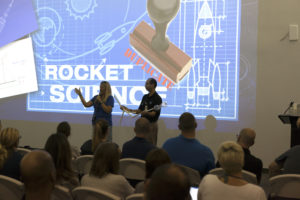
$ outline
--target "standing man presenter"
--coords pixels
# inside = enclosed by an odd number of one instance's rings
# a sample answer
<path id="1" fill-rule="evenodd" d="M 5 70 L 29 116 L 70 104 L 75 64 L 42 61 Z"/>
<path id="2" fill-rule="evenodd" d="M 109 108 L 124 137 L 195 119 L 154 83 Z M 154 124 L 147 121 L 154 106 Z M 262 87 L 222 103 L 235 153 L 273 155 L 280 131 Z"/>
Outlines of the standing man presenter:
<path id="1" fill-rule="evenodd" d="M 157 81 L 153 78 L 148 78 L 145 84 L 145 86 L 146 90 L 150 93 L 144 95 L 140 104 L 139 108 L 136 110 L 130 109 L 124 106 L 119 107 L 122 110 L 126 110 L 132 113 L 141 114 L 141 117 L 144 117 L 148 119 L 151 125 L 151 130 L 148 138 L 147 138 L 152 144 L 156 145 L 157 143 L 157 138 L 158 128 L 157 121 L 160 115 L 161 109 L 162 100 L 161 98 L 156 91 Z"/>

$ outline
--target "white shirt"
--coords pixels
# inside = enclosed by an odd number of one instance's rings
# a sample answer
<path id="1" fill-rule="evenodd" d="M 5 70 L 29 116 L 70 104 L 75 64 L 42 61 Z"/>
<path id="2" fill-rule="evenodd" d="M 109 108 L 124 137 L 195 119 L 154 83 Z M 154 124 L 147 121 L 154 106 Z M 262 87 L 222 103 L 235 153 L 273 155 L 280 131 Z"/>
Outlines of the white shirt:
<path id="1" fill-rule="evenodd" d="M 109 174 L 101 178 L 95 177 L 88 174 L 82 177 L 81 184 L 83 186 L 91 187 L 105 191 L 115 195 L 118 196 L 123 199 L 134 192 L 134 189 L 122 175 L 113 174 Z"/>
<path id="2" fill-rule="evenodd" d="M 219 199 L 226 200 L 266 200 L 266 196 L 264 190 L 260 187 L 256 185 L 252 184 L 249 183 L 241 186 L 234 186 L 223 183 L 216 175 L 213 175 L 209 174 L 204 177 L 199 186 L 198 195 L 198 200 L 221 200 Z"/>

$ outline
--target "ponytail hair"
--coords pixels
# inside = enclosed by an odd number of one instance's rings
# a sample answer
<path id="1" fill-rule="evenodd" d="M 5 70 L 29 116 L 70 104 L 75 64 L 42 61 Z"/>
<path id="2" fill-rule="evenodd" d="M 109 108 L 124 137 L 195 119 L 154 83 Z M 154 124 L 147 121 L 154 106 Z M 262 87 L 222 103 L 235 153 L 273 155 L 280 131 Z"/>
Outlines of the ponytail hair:
<path id="1" fill-rule="evenodd" d="M 103 119 L 99 119 L 95 124 L 93 128 L 93 132 L 92 145 L 92 152 L 96 152 L 95 151 L 97 148 L 98 144 L 106 138 L 109 125 L 107 121 Z"/>

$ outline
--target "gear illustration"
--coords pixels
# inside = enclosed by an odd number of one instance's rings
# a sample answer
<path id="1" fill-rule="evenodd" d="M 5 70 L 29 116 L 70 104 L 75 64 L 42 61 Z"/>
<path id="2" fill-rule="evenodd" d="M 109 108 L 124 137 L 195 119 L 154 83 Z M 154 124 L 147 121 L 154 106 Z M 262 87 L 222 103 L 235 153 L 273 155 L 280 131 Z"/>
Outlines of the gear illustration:
<path id="1" fill-rule="evenodd" d="M 79 19 L 83 22 L 84 18 L 89 18 L 91 14 L 93 14 L 95 9 L 98 5 L 97 6 L 96 0 L 65 0 L 65 3 L 67 7 L 66 9 L 70 14 L 71 17 L 72 15 L 75 19 L 75 20 Z"/>

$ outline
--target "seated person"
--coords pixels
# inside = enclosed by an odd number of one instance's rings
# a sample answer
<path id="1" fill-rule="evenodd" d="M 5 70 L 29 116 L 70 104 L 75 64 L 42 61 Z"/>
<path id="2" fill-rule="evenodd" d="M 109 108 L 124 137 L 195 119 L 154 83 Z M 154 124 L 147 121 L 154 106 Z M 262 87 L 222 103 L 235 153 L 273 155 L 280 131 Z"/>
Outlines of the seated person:
<path id="1" fill-rule="evenodd" d="M 68 122 L 64 121 L 60 123 L 59 124 L 57 127 L 57 133 L 60 133 L 65 135 L 67 139 L 70 137 L 71 133 L 71 128 Z M 80 154 L 78 148 L 76 146 L 70 145 L 71 146 L 72 158 L 72 159 L 76 159 Z"/>
<path id="2" fill-rule="evenodd" d="M 153 173 L 158 167 L 163 165 L 166 164 L 170 164 L 171 162 L 171 160 L 168 154 L 165 150 L 157 148 L 152 150 L 151 150 L 146 157 L 145 162 L 146 160 L 146 174 L 145 181 L 143 181 L 137 184 L 136 187 L 135 193 L 143 193 L 145 188 L 149 182 Z"/>
<path id="3" fill-rule="evenodd" d="M 127 142 L 123 145 L 121 158 L 134 158 L 138 159 L 145 160 L 146 157 L 149 151 L 150 151 L 156 147 L 146 139 L 148 135 L 149 133 L 150 135 L 150 123 L 147 118 L 142 117 L 138 119 L 137 119 L 135 123 L 134 131 L 136 135 L 133 139 Z"/>
<path id="4" fill-rule="evenodd" d="M 173 164 L 165 164 L 165 165 L 158 167 L 152 175 L 151 179 L 148 184 L 146 188 L 145 195 L 145 200 L 190 200 L 190 183 L 187 175 L 182 168 Z"/>
<path id="5" fill-rule="evenodd" d="M 250 128 L 245 128 L 240 131 L 240 132 L 237 139 L 237 143 L 243 148 L 244 154 L 244 164 L 243 169 L 247 171 L 251 172 L 255 174 L 257 178 L 257 183 L 260 183 L 262 170 L 263 165 L 261 159 L 258 158 L 252 155 L 249 149 L 250 149 L 250 147 L 254 145 L 256 134 L 254 130 Z M 216 167 L 220 167 L 220 165 L 217 161 Z"/>
<path id="6" fill-rule="evenodd" d="M 81 181 L 81 185 L 84 186 L 91 187 L 105 191 L 115 195 L 123 199 L 134 192 L 134 190 L 123 176 L 118 174 L 119 166 L 120 151 L 116 144 L 112 143 L 101 143 L 97 148 L 95 152 L 90 172 L 89 174 L 84 175 Z"/>
<path id="7" fill-rule="evenodd" d="M 206 174 L 212 169 L 215 168 L 214 156 L 211 150 L 206 146 L 202 144 L 195 138 L 197 125 L 195 117 L 190 113 L 186 112 L 180 115 L 178 128 L 181 130 L 181 134 L 177 137 L 168 139 L 163 145 L 162 149 L 166 150 L 172 161 L 172 162 L 192 168 L 198 171 L 202 178 Z"/>
<path id="8" fill-rule="evenodd" d="M 33 151 L 26 154 L 21 162 L 21 173 L 22 181 L 24 182 L 25 194 L 23 197 L 23 200 L 41 200 L 39 199 L 47 200 L 51 200 L 51 194 L 54 188 L 55 182 L 55 167 L 52 158 L 50 154 L 44 151 Z"/>
<path id="9" fill-rule="evenodd" d="M 20 180 L 20 164 L 22 157 L 22 156 L 18 151 L 17 153 L 17 149 L 19 142 L 20 136 L 18 130 L 14 128 L 6 128 L 1 131 L 0 136 L 0 174 L 3 175 L 19 180 Z"/>
<path id="10" fill-rule="evenodd" d="M 107 141 L 109 126 L 108 122 L 107 121 L 103 119 L 99 119 L 95 124 L 93 127 L 93 134 L 92 139 L 89 140 L 84 143 L 81 147 L 81 155 L 93 155 L 94 153 L 94 152 L 99 144 Z"/>
<path id="11" fill-rule="evenodd" d="M 56 184 L 61 185 L 67 188 L 71 191 L 72 190 L 76 187 L 79 186 L 79 181 L 77 175 L 73 170 L 71 166 L 71 160 L 72 158 L 70 146 L 68 141 L 66 137 L 62 134 L 54 134 L 50 135 L 46 142 L 45 147 L 44 149 L 52 156 L 54 164 L 55 164 L 56 172 Z"/>
<path id="12" fill-rule="evenodd" d="M 218 159 L 221 166 L 225 171 L 224 175 L 219 177 L 215 175 L 209 174 L 204 177 L 199 186 L 198 195 L 198 200 L 220 200 L 218 199 L 227 200 L 266 200 L 266 196 L 264 190 L 257 185 L 251 184 L 246 181 L 242 178 L 242 169 L 244 162 L 244 153 L 242 147 L 236 143 L 231 141 L 226 142 L 222 143 L 218 151 Z"/>
<path id="13" fill-rule="evenodd" d="M 280 170 L 283 169 L 282 173 L 283 172 L 285 174 L 300 174 L 300 145 L 295 145 L 297 146 L 293 146 L 292 148 L 285 152 L 277 158 L 270 164 L 269 169 L 270 176 L 272 176 L 280 174 Z"/>

